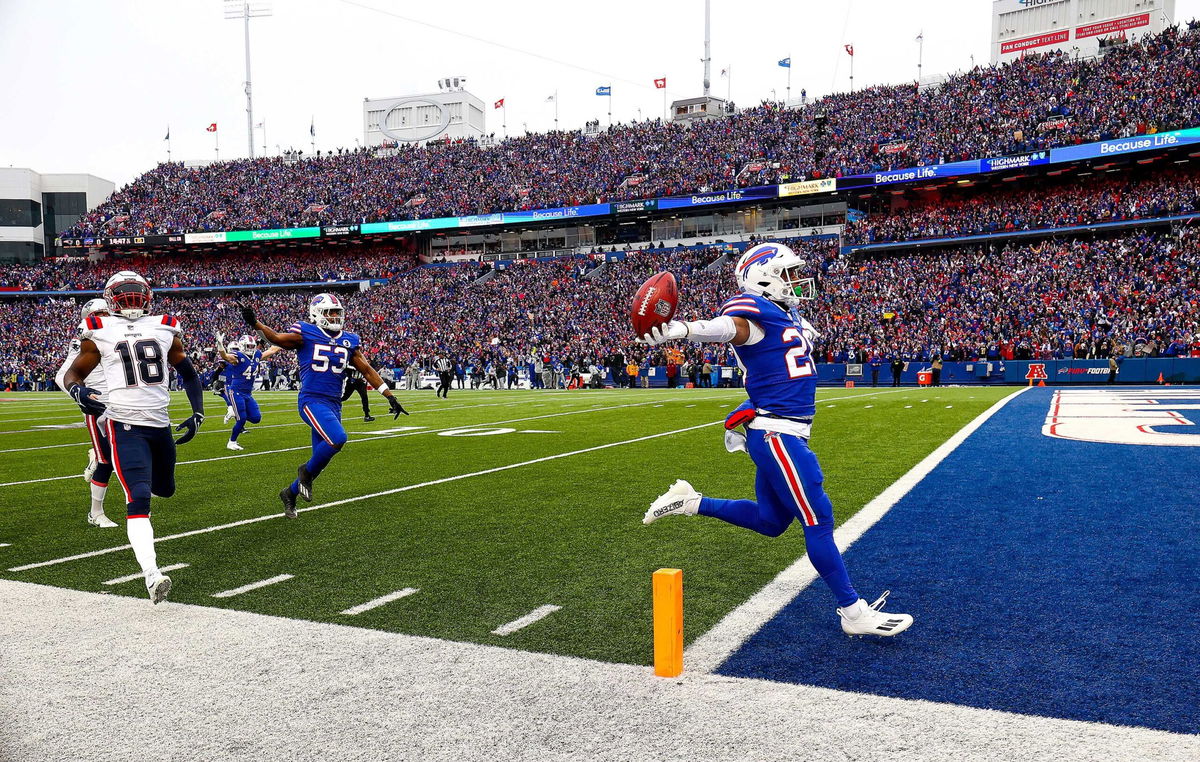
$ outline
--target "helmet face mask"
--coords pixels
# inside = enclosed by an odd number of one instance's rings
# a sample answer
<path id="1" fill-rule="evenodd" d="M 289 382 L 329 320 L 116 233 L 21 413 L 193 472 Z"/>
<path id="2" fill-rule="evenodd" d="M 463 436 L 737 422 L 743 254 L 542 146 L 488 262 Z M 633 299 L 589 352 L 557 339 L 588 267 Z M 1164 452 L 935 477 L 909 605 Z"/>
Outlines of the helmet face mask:
<path id="1" fill-rule="evenodd" d="M 250 357 L 257 349 L 257 338 L 250 335 L 243 335 L 240 340 L 241 351 Z"/>
<path id="2" fill-rule="evenodd" d="M 109 312 L 133 320 L 139 319 L 148 312 L 152 299 L 152 292 L 146 280 L 137 273 L 130 271 L 121 271 L 110 277 L 105 286 L 104 296 Z"/>
<path id="3" fill-rule="evenodd" d="M 345 320 L 345 312 L 343 304 L 338 297 L 332 294 L 322 293 L 313 298 L 310 304 L 309 313 L 310 319 L 321 329 L 338 333 L 342 331 Z"/>
<path id="4" fill-rule="evenodd" d="M 761 244 L 746 251 L 737 265 L 736 274 L 739 285 L 746 292 L 759 294 L 773 301 L 792 307 L 798 306 L 800 301 L 815 299 L 817 291 L 815 278 L 806 276 L 806 263 L 788 247 L 781 244 Z"/>

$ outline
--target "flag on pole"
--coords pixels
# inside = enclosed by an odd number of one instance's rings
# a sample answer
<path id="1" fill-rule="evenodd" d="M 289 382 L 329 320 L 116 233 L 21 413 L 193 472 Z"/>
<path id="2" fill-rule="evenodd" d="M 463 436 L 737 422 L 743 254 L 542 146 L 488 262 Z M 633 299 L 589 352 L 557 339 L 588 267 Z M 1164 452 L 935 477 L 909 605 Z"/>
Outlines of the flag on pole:
<path id="1" fill-rule="evenodd" d="M 778 66 L 786 68 L 791 68 L 791 60 L 789 55 L 789 57 L 782 59 L 778 61 Z"/>
<path id="2" fill-rule="evenodd" d="M 557 99 L 555 94 L 550 94 L 545 100 L 545 102 L 553 102 Z"/>
<path id="3" fill-rule="evenodd" d="M 260 121 L 259 123 L 255 124 L 255 129 L 260 129 L 264 127 L 264 122 Z"/>
<path id="4" fill-rule="evenodd" d="M 720 75 L 722 77 L 727 77 L 728 75 L 728 68 L 725 68 L 721 70 Z"/>
<path id="5" fill-rule="evenodd" d="M 654 81 L 655 87 L 658 89 L 665 89 L 666 85 L 666 77 L 656 78 Z"/>
<path id="6" fill-rule="evenodd" d="M 217 123 L 213 121 L 206 129 L 207 132 L 217 132 Z"/>
<path id="7" fill-rule="evenodd" d="M 611 86 L 598 86 L 595 91 L 595 95 L 600 96 L 611 96 Z"/>
<path id="8" fill-rule="evenodd" d="M 915 40 L 915 41 L 919 42 L 923 41 L 923 29 L 918 35 Z"/>
<path id="9" fill-rule="evenodd" d="M 504 105 L 504 97 L 494 102 L 494 109 L 501 109 Z"/>
<path id="10" fill-rule="evenodd" d="M 315 138 L 315 120 L 310 120 L 310 136 Z"/>
<path id="11" fill-rule="evenodd" d="M 169 141 L 170 139 L 170 128 L 168 127 L 166 134 L 164 138 L 164 141 Z"/>
<path id="12" fill-rule="evenodd" d="M 854 56 L 854 48 L 852 44 L 845 44 L 844 48 L 848 55 L 852 57 Z"/>

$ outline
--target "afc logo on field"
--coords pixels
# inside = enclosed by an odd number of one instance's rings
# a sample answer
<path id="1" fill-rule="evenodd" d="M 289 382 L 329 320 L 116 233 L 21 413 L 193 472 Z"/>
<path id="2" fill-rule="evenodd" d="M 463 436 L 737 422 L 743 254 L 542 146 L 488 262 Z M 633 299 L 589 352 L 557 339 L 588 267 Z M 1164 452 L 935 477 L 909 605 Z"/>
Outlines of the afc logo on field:
<path id="1" fill-rule="evenodd" d="M 1048 376 L 1046 372 L 1046 367 L 1044 363 L 1031 363 L 1026 376 L 1025 377 L 1026 380 L 1048 380 Z"/>

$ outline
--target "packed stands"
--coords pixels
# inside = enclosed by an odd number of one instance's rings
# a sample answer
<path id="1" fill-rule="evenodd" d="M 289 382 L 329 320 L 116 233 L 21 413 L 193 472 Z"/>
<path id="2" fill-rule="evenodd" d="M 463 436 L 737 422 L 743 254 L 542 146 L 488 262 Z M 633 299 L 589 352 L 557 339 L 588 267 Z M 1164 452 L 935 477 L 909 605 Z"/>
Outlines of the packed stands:
<path id="1" fill-rule="evenodd" d="M 1032 55 L 1008 64 L 976 67 L 922 91 L 911 84 L 880 86 L 828 96 L 797 110 L 770 103 L 688 127 L 654 121 L 615 126 L 592 137 L 576 130 L 527 135 L 485 145 L 471 141 L 394 149 L 384 157 L 365 149 L 293 161 L 278 157 L 216 163 L 202 168 L 163 163 L 117 193 L 63 235 L 141 235 L 193 231 L 249 229 L 451 216 L 661 196 L 806 178 L 829 177 L 1015 153 L 1200 124 L 1200 32 L 1172 29 L 1110 49 L 1102 59 L 1075 60 L 1066 52 Z"/>

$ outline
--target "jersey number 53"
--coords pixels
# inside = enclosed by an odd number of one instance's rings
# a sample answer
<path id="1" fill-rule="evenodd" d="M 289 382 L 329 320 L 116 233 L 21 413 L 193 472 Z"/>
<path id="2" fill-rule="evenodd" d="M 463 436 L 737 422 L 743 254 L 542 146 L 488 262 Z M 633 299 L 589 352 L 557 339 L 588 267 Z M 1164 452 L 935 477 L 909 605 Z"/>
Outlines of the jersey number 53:
<path id="1" fill-rule="evenodd" d="M 783 331 L 782 338 L 782 343 L 798 342 L 798 346 L 788 350 L 785 356 L 789 378 L 796 379 L 812 376 L 816 373 L 815 367 L 811 359 L 812 343 L 804 337 L 801 331 L 795 328 L 788 328 Z"/>
<path id="2" fill-rule="evenodd" d="M 312 370 L 318 372 L 331 372 L 338 375 L 344 371 L 349 361 L 349 351 L 346 347 L 323 344 L 315 344 L 313 348 L 311 366 Z"/>

